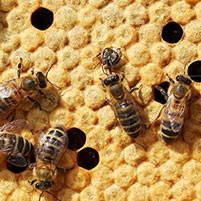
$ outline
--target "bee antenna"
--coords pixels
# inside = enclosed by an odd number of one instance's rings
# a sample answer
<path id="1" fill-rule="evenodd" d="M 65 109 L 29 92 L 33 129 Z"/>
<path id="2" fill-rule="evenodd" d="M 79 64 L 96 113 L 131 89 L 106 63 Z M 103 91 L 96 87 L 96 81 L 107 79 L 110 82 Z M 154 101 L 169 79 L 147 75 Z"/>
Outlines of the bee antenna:
<path id="1" fill-rule="evenodd" d="M 49 72 L 55 63 L 55 61 L 48 69 L 45 76 L 47 78 Z"/>
<path id="2" fill-rule="evenodd" d="M 39 197 L 39 201 L 41 200 L 42 194 L 45 192 L 43 191 L 42 191 Z"/>
<path id="3" fill-rule="evenodd" d="M 110 75 L 105 72 L 104 65 L 102 65 L 102 70 L 105 75 L 109 76 Z"/>
<path id="4" fill-rule="evenodd" d="M 48 82 L 54 86 L 59 89 L 60 89 L 62 88 L 49 81 L 47 77 L 49 72 L 55 63 L 55 61 L 49 68 L 47 71 L 45 76 L 47 81 Z"/>
<path id="5" fill-rule="evenodd" d="M 47 193 L 53 196 L 56 200 L 61 201 L 61 200 L 56 197 L 56 196 L 51 193 L 47 191 L 44 191 Z M 44 192 L 43 190 L 42 194 Z M 39 201 L 40 201 L 40 200 L 39 199 Z"/>
<path id="6" fill-rule="evenodd" d="M 100 64 L 102 60 L 100 59 L 98 63 L 94 66 L 94 69 Z"/>
<path id="7" fill-rule="evenodd" d="M 18 80 L 20 77 L 21 71 L 22 59 L 20 56 L 20 61 L 18 65 L 17 76 L 18 74 Z"/>
<path id="8" fill-rule="evenodd" d="M 51 82 L 46 78 L 47 82 L 48 82 L 54 86 L 59 89 L 61 89 L 61 87 L 60 87 L 55 84 Z"/>

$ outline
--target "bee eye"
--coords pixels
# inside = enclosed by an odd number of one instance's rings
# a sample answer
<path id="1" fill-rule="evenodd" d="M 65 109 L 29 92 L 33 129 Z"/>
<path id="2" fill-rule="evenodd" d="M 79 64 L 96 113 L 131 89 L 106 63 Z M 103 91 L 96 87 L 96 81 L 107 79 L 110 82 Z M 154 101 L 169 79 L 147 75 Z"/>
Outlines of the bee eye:
<path id="1" fill-rule="evenodd" d="M 38 189 L 40 188 L 40 184 L 38 183 L 37 182 L 35 186 L 37 190 Z"/>
<path id="2" fill-rule="evenodd" d="M 51 187 L 51 183 L 50 182 L 46 182 L 44 185 L 46 188 Z"/>
<path id="3" fill-rule="evenodd" d="M 114 81 L 119 81 L 119 77 L 117 73 L 114 77 Z"/>
<path id="4" fill-rule="evenodd" d="M 45 88 L 47 86 L 46 81 L 46 79 L 42 72 L 38 72 L 37 74 L 36 72 L 36 77 L 38 78 L 39 84 L 40 89 L 41 88 Z"/>
<path id="5" fill-rule="evenodd" d="M 110 84 L 110 80 L 106 79 L 104 81 L 104 85 L 108 86 Z"/>
<path id="6" fill-rule="evenodd" d="M 191 80 L 187 78 L 186 77 L 185 82 L 188 86 L 189 85 L 191 84 Z"/>
<path id="7" fill-rule="evenodd" d="M 176 81 L 182 81 L 183 80 L 183 76 L 180 75 L 176 77 Z"/>

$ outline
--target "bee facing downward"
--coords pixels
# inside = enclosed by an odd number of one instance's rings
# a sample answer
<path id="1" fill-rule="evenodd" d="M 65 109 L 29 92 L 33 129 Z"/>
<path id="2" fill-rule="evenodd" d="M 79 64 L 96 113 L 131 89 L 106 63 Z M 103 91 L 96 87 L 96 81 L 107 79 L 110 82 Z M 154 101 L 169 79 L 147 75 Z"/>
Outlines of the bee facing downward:
<path id="1" fill-rule="evenodd" d="M 33 150 L 33 147 L 31 143 L 27 140 L 21 136 L 19 135 L 20 131 L 28 127 L 28 121 L 20 119 L 21 120 L 16 120 L 9 123 L 0 128 L 0 151 L 5 154 L 7 158 L 7 162 L 18 167 L 26 167 L 27 165 L 27 161 L 25 157 L 27 157 L 32 154 Z"/>
<path id="2" fill-rule="evenodd" d="M 142 123 L 138 107 L 130 93 L 127 90 L 123 85 L 122 82 L 124 78 L 123 76 L 121 80 L 120 79 L 118 74 L 110 74 L 106 79 L 102 81 L 103 87 L 107 88 L 107 91 L 110 97 L 109 103 L 110 102 L 115 113 L 116 118 L 118 121 L 120 125 L 127 134 L 132 137 L 135 138 L 138 136 L 142 129 Z"/>
<path id="3" fill-rule="evenodd" d="M 20 77 L 21 71 L 21 64 L 22 60 L 21 59 L 18 65 L 18 69 L 17 73 L 18 75 L 18 79 L 13 79 L 8 81 L 2 82 L 0 82 L 0 116 L 14 111 L 14 113 L 17 106 L 24 100 L 27 98 L 31 100 L 32 102 L 37 103 L 37 101 L 36 101 L 30 97 L 33 93 L 38 92 L 42 93 L 43 94 L 40 90 L 47 87 L 47 82 L 49 82 L 55 86 L 57 87 L 57 86 L 50 82 L 47 78 L 48 73 L 52 66 L 47 70 L 46 76 L 44 76 L 42 72 L 37 72 L 34 76 L 33 74 L 28 76 L 22 77 Z M 15 114 L 13 117 L 14 118 Z"/>
<path id="4" fill-rule="evenodd" d="M 180 131 L 184 123 L 185 115 L 185 114 L 187 110 L 187 103 L 190 102 L 191 96 L 191 87 L 192 89 L 191 81 L 189 78 L 183 75 L 179 75 L 176 77 L 176 81 L 169 77 L 171 84 L 168 90 L 167 94 L 161 87 L 157 86 L 156 88 L 164 95 L 167 100 L 167 102 L 161 110 L 157 118 L 156 119 L 159 117 L 163 109 L 162 117 L 161 130 L 161 134 L 162 138 L 166 143 L 170 143 L 171 142 L 178 137 Z"/>
<path id="5" fill-rule="evenodd" d="M 96 68 L 102 61 L 102 67 L 103 73 L 107 75 L 107 74 L 104 69 L 105 66 L 105 69 L 109 69 L 110 74 L 112 72 L 112 68 L 114 68 L 119 62 L 122 56 L 122 53 L 120 48 L 105 48 L 104 50 L 97 55 L 95 56 L 97 57 L 101 55 L 101 59 L 100 60 L 96 65 L 94 68 Z"/>
<path id="6" fill-rule="evenodd" d="M 68 145 L 69 141 L 67 134 L 67 132 L 65 128 L 61 126 L 60 126 L 53 128 L 49 129 L 47 133 L 45 135 L 42 131 L 38 139 L 36 151 L 36 164 L 33 165 L 34 169 L 33 170 L 33 174 L 35 178 L 31 183 L 31 185 L 35 183 L 35 188 L 41 191 L 42 191 L 40 195 L 39 200 L 40 201 L 41 197 L 44 192 L 46 192 L 52 195 L 55 199 L 60 200 L 57 198 L 47 190 L 50 190 L 53 186 L 54 182 L 57 175 L 56 172 L 57 169 L 61 169 L 63 168 L 58 168 L 57 166 L 63 155 Z"/>

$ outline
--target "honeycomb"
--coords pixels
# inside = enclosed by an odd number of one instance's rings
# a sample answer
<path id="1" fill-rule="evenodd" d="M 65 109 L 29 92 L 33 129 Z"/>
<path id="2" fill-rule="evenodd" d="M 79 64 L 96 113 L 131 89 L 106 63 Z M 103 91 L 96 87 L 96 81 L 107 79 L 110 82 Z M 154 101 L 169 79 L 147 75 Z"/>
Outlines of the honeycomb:
<path id="1" fill-rule="evenodd" d="M 25 130 L 20 134 L 34 144 L 34 138 L 39 130 L 45 131 L 51 127 L 62 125 L 69 129 L 73 127 L 81 129 L 86 135 L 86 143 L 80 150 L 74 151 L 67 149 L 59 165 L 63 167 L 73 169 L 65 173 L 59 173 L 51 193 L 63 201 L 169 201 L 201 201 L 201 131 L 200 127 L 201 119 L 201 101 L 197 97 L 190 105 L 182 133 L 176 141 L 169 145 L 164 144 L 159 136 L 160 122 L 161 118 L 148 129 L 135 139 L 128 136 L 115 122 L 115 116 L 111 106 L 106 102 L 107 96 L 99 78 L 105 79 L 100 66 L 93 69 L 99 60 L 93 58 L 105 47 L 121 47 L 125 63 L 115 71 L 119 72 L 123 71 L 126 79 L 125 87 L 141 86 L 140 95 L 138 90 L 132 93 L 133 96 L 148 116 L 149 123 L 154 121 L 164 103 L 159 102 L 163 97 L 157 97 L 153 87 L 168 82 L 166 73 L 174 79 L 179 74 L 183 73 L 185 65 L 187 72 L 192 70 L 195 75 L 201 72 L 199 60 L 201 56 L 201 1 L 195 0 L 81 0 L 0 0 L 0 63 L 1 81 L 7 81 L 17 77 L 17 65 L 22 57 L 22 76 L 30 74 L 32 69 L 45 73 L 50 66 L 54 64 L 47 77 L 50 81 L 62 89 L 58 89 L 49 84 L 47 89 L 43 90 L 45 96 L 36 95 L 36 99 L 41 103 L 41 110 L 28 100 L 24 101 L 17 110 L 15 119 L 28 119 L 30 128 Z M 20 174 L 14 174 L 7 169 L 5 161 L 1 155 L 0 166 L 0 201 L 38 201 L 40 192 L 27 182 L 33 180 L 32 170 L 28 169 Z M 76 161 L 78 152 L 87 147 L 91 147 L 99 152 L 99 162 L 97 166 L 90 170 L 80 167 Z M 176 33 L 173 29 L 178 26 L 184 32 L 175 43 L 176 37 L 170 38 L 171 32 Z M 40 201 L 52 201 L 56 198 L 45 192 Z M 201 89 L 198 77 L 192 84 L 199 95 Z M 173 28 L 167 28 L 167 33 L 161 34 L 169 22 L 173 22 Z M 7 122 L 6 118 L 1 116 L 1 126 Z"/>

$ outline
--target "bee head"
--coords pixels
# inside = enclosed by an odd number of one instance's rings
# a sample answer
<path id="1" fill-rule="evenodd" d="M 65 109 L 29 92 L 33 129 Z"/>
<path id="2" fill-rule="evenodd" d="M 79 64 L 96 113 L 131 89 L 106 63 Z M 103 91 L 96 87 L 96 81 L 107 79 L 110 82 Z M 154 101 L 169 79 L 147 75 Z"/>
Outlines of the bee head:
<path id="1" fill-rule="evenodd" d="M 104 81 L 104 85 L 108 86 L 116 83 L 119 81 L 119 77 L 118 74 L 114 74 L 116 75 L 108 76 Z"/>
<path id="2" fill-rule="evenodd" d="M 33 78 L 35 77 L 29 76 L 28 76 L 24 78 L 21 83 L 20 88 L 21 88 L 25 91 L 30 91 L 38 89 L 37 88 L 37 83 L 36 79 Z"/>
<path id="3" fill-rule="evenodd" d="M 36 74 L 37 80 L 38 78 L 39 87 L 42 88 L 46 88 L 47 84 L 47 79 L 43 74 L 42 72 L 37 72 Z"/>
<path id="4" fill-rule="evenodd" d="M 105 64 L 109 66 L 113 66 L 117 65 L 118 61 L 119 62 L 121 55 L 121 54 L 122 53 L 118 52 L 119 50 L 118 48 L 116 52 L 115 50 L 117 49 L 105 48 L 102 53 L 102 60 L 103 64 Z"/>
<path id="5" fill-rule="evenodd" d="M 191 80 L 188 78 L 182 75 L 178 75 L 176 78 L 176 81 L 181 82 L 182 82 L 187 85 L 190 86 L 191 84 Z"/>
<path id="6" fill-rule="evenodd" d="M 173 93 L 175 97 L 175 98 L 180 99 L 184 98 L 184 96 L 185 96 L 187 91 L 186 87 L 182 86 L 184 85 L 179 84 L 177 85 L 173 88 Z"/>
<path id="7" fill-rule="evenodd" d="M 53 183 L 54 182 L 46 181 L 43 181 L 39 182 L 35 184 L 35 188 L 42 191 L 46 191 L 52 187 Z"/>

